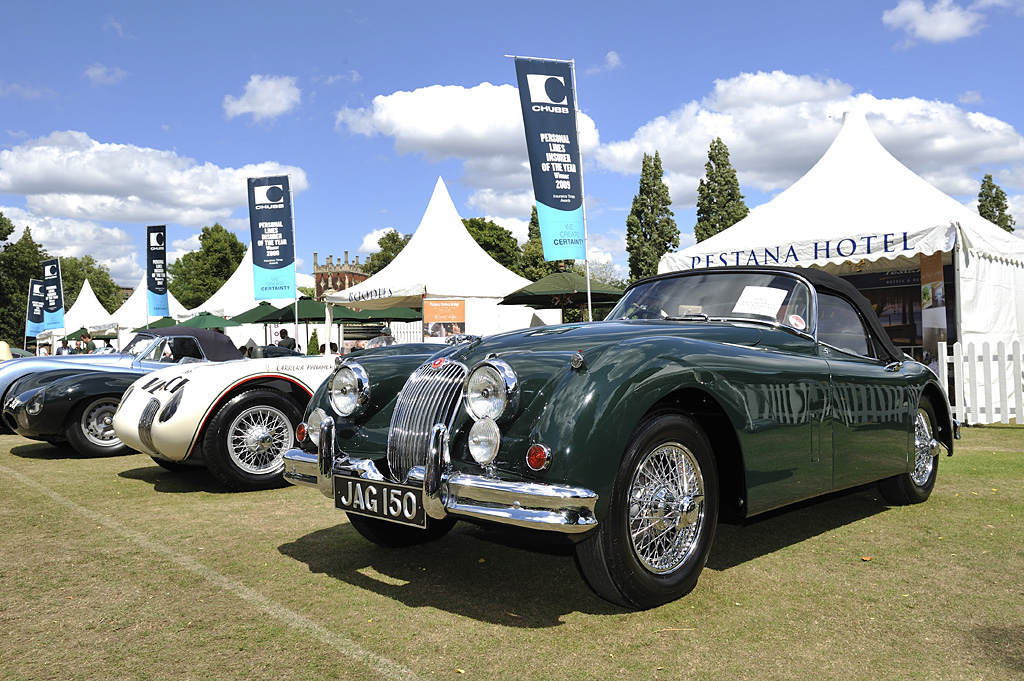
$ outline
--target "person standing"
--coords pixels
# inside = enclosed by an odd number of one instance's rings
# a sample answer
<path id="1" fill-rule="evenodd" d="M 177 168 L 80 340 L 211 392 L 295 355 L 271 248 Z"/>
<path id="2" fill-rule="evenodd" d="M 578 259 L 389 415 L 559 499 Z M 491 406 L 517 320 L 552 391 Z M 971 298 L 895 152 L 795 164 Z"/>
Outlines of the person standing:
<path id="1" fill-rule="evenodd" d="M 72 354 L 72 350 L 68 344 L 67 338 L 61 340 L 61 346 L 57 349 L 55 354 L 60 355 L 67 355 Z"/>
<path id="2" fill-rule="evenodd" d="M 96 344 L 93 340 L 90 333 L 87 332 L 82 334 L 82 340 L 85 341 L 85 346 L 83 350 L 84 354 L 90 354 L 94 352 L 97 348 Z"/>

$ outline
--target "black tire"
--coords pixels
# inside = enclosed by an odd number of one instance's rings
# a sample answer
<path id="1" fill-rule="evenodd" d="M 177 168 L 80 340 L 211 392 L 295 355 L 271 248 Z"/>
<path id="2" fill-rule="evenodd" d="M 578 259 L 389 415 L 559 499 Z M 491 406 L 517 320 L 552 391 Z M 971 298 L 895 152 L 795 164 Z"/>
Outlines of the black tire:
<path id="1" fill-rule="evenodd" d="M 885 500 L 891 505 L 907 505 L 921 503 L 928 499 L 936 483 L 939 448 L 934 446 L 937 421 L 934 408 L 927 397 L 922 397 L 915 417 L 913 450 L 911 454 L 910 468 L 908 472 L 880 481 L 878 485 L 879 490 Z"/>
<path id="2" fill-rule="evenodd" d="M 427 529 L 401 525 L 388 521 L 352 514 L 346 514 L 354 529 L 367 540 L 382 547 L 391 548 L 401 548 L 434 541 L 446 535 L 454 526 L 457 521 L 453 518 L 447 518 L 440 520 L 429 519 Z"/>
<path id="3" fill-rule="evenodd" d="M 82 455 L 92 457 L 124 455 L 133 451 L 116 437 L 112 424 L 112 420 L 121 400 L 121 395 L 104 395 L 88 399 L 73 410 L 65 425 L 63 434 L 70 446 Z"/>
<path id="4" fill-rule="evenodd" d="M 257 389 L 239 394 L 221 407 L 208 426 L 203 439 L 203 453 L 205 462 L 211 474 L 226 487 L 235 491 L 252 491 L 282 486 L 284 465 L 283 454 L 295 444 L 295 429 L 301 418 L 300 408 L 289 398 L 278 391 L 267 389 Z"/>
<path id="5" fill-rule="evenodd" d="M 624 607 L 646 609 L 678 599 L 693 589 L 706 562 L 717 525 L 719 495 L 716 465 L 708 439 L 698 424 L 690 418 L 674 412 L 660 412 L 646 418 L 636 428 L 627 447 L 615 479 L 607 513 L 594 534 L 576 546 L 578 564 L 583 577 L 599 596 Z"/>

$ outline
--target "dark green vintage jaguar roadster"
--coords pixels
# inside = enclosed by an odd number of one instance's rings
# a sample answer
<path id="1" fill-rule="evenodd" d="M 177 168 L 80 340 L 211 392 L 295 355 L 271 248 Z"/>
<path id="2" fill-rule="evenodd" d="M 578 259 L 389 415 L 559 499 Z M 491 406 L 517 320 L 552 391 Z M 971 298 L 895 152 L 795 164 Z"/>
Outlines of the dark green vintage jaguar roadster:
<path id="1" fill-rule="evenodd" d="M 958 432 L 942 386 L 930 369 L 904 356 L 889 340 L 867 301 L 845 281 L 817 271 L 780 268 L 715 268 L 652 277 L 632 285 L 604 322 L 525 329 L 485 338 L 462 336 L 452 346 L 402 345 L 346 356 L 313 397 L 297 434 L 301 446 L 286 453 L 286 480 L 319 488 L 368 540 L 392 548 L 437 539 L 459 520 L 562 533 L 573 538 L 583 577 L 601 597 L 630 608 L 648 608 L 679 598 L 693 589 L 707 558 L 719 518 L 741 519 L 815 496 L 876 481 L 889 504 L 910 504 L 925 501 L 935 485 L 939 448 L 951 453 Z"/>

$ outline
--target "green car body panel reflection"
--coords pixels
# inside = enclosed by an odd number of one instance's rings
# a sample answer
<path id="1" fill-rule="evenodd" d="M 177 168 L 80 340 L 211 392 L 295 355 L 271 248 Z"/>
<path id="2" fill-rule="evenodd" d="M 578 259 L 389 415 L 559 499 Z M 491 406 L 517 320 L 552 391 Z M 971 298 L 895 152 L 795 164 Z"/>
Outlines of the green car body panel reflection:
<path id="1" fill-rule="evenodd" d="M 301 449 L 286 453 L 286 480 L 317 487 L 332 499 L 335 481 L 350 478 L 373 482 L 374 494 L 392 484 L 422 486 L 428 529 L 403 527 L 401 518 L 339 503 L 358 531 L 379 544 L 398 546 L 437 538 L 457 519 L 563 533 L 575 540 L 582 574 L 599 595 L 629 608 L 653 607 L 692 590 L 709 551 L 718 517 L 745 518 L 816 496 L 876 481 L 891 504 L 926 500 L 934 484 L 940 445 L 951 454 L 956 430 L 943 389 L 929 368 L 905 358 L 885 335 L 866 300 L 843 281 L 820 272 L 779 268 L 718 268 L 656 277 L 633 284 L 605 322 L 527 329 L 485 338 L 465 337 L 453 346 L 399 346 L 347 356 L 310 402 Z"/>

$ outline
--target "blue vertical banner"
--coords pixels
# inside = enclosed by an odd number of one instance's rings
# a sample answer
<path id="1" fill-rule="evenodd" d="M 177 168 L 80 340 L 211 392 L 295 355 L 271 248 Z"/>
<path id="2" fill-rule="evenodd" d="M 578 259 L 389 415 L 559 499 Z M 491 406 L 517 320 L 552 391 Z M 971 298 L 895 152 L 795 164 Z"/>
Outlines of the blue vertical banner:
<path id="1" fill-rule="evenodd" d="M 288 176 L 248 178 L 248 195 L 251 235 L 251 247 L 253 258 L 254 292 L 256 300 L 295 297 L 295 256 L 291 196 Z"/>
<path id="2" fill-rule="evenodd" d="M 42 261 L 43 273 L 43 291 L 44 295 L 43 322 L 43 330 L 50 330 L 64 327 L 64 303 L 59 258 Z"/>
<path id="3" fill-rule="evenodd" d="M 148 317 L 166 317 L 170 315 L 167 291 L 166 264 L 166 225 L 147 226 L 147 235 L 146 244 Z"/>
<path id="4" fill-rule="evenodd" d="M 576 106 L 571 62 L 533 59 L 516 57 L 515 62 L 530 164 L 545 260 L 586 259 L 586 243 L 583 214 L 582 173 L 576 121 Z"/>
<path id="5" fill-rule="evenodd" d="M 25 336 L 30 337 L 38 336 L 44 329 L 44 308 L 45 304 L 44 285 L 42 280 L 34 279 L 30 279 L 28 295 L 26 321 L 26 327 Z"/>

